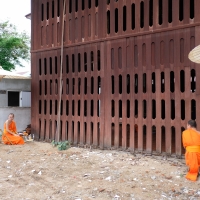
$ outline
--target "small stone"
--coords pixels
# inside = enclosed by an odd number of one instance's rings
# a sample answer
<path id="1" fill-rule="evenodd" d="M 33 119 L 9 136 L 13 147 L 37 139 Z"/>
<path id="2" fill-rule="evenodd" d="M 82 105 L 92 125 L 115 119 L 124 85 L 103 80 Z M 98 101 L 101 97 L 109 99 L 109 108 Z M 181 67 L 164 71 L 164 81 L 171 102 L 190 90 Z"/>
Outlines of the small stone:
<path id="1" fill-rule="evenodd" d="M 111 181 L 111 177 L 110 176 L 106 178 L 105 179 L 105 180 L 110 181 Z"/>

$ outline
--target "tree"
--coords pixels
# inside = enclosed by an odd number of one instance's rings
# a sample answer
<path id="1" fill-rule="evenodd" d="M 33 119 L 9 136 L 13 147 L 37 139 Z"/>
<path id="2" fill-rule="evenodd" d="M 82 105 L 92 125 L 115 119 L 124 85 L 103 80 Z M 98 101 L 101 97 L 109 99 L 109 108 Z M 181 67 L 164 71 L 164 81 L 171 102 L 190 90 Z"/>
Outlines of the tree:
<path id="1" fill-rule="evenodd" d="M 3 69 L 11 71 L 9 70 L 15 69 L 16 65 L 24 67 L 21 63 L 21 59 L 22 60 L 28 61 L 30 58 L 30 39 L 28 35 L 24 32 L 22 33 L 18 33 L 15 26 L 8 21 L 0 23 L 0 67 L 1 65 Z"/>

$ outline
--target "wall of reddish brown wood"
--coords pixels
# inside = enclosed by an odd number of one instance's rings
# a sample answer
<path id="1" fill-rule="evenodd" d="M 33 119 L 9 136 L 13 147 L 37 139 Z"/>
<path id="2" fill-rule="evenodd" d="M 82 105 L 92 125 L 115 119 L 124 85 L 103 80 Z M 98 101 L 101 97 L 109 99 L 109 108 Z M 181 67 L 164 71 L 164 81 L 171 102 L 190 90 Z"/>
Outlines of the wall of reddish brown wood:
<path id="1" fill-rule="evenodd" d="M 178 1 L 162 0 L 98 0 L 71 0 L 66 0 L 66 11 L 64 17 L 64 46 L 63 69 L 62 75 L 63 87 L 61 113 L 61 129 L 60 133 L 62 140 L 68 140 L 76 144 L 85 144 L 97 146 L 104 148 L 118 148 L 149 152 L 165 153 L 180 155 L 184 152 L 181 141 L 181 134 L 189 119 L 195 119 L 200 124 L 199 106 L 200 84 L 200 66 L 189 61 L 188 56 L 189 51 L 200 43 L 200 11 L 200 1 L 182 0 Z M 61 40 L 63 13 L 63 0 L 32 0 L 32 84 L 32 118 L 31 127 L 36 139 L 50 141 L 55 138 L 57 116 L 58 112 L 61 45 Z"/>

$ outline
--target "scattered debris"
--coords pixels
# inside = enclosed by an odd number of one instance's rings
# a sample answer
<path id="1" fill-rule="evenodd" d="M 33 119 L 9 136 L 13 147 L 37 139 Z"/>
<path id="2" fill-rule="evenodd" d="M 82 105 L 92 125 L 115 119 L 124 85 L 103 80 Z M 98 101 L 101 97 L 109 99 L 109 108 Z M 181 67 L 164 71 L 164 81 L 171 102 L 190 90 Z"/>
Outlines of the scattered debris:
<path id="1" fill-rule="evenodd" d="M 57 148 L 53 148 L 51 144 L 47 143 L 33 141 L 22 146 L 13 146 L 1 145 L 0 188 L 3 190 L 0 193 L 2 199 L 10 199 L 14 194 L 16 199 L 67 199 L 72 200 L 97 199 L 119 200 L 128 199 L 132 200 L 145 199 L 194 199 L 200 199 L 200 189 L 199 191 L 200 180 L 193 182 L 187 181 L 184 177 L 187 171 L 184 159 L 169 158 L 165 159 L 161 156 L 152 156 L 113 150 L 101 150 L 88 147 L 82 148 L 72 147 L 60 152 Z"/>

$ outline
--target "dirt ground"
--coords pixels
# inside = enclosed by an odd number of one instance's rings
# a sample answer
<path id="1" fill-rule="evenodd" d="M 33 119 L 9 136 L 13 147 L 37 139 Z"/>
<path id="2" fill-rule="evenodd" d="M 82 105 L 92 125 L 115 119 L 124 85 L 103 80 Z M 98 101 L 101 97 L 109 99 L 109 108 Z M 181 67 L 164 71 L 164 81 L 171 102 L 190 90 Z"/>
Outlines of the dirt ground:
<path id="1" fill-rule="evenodd" d="M 128 152 L 78 148 L 79 147 L 72 147 L 64 151 L 59 151 L 49 143 L 32 141 L 34 142 L 27 142 L 22 146 L 13 146 L 0 144 L 0 199 L 5 200 L 9 199 L 14 200 L 45 200 L 49 199 L 64 200 L 88 200 L 92 199 L 99 200 L 118 200 L 169 199 L 200 199 L 200 179 L 195 182 L 187 181 L 184 177 L 187 170 L 183 159 L 169 158 L 165 158 L 157 156 L 145 156 L 141 154 L 134 155 Z"/>

